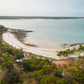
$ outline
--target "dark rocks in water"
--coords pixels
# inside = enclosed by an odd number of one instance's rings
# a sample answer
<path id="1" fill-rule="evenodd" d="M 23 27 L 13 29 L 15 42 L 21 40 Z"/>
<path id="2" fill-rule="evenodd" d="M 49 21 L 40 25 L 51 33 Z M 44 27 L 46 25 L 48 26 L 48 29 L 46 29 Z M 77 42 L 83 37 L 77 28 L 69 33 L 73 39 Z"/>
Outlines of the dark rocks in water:
<path id="1" fill-rule="evenodd" d="M 16 37 L 20 39 L 22 38 L 23 40 L 24 36 L 25 38 L 27 34 L 31 32 L 35 32 L 31 30 L 26 30 L 28 31 L 20 29 L 15 29 L 7 28 L 8 31 L 14 34 L 15 34 Z"/>
<path id="2" fill-rule="evenodd" d="M 16 38 L 20 41 L 24 43 L 23 41 L 25 36 L 26 37 L 28 34 L 28 33 L 33 32 L 35 31 L 29 30 L 25 31 L 27 30 L 15 29 L 7 28 L 9 32 L 10 32 L 15 35 Z M 37 45 L 31 44 L 26 44 L 26 45 L 34 47 L 39 47 Z"/>
<path id="3" fill-rule="evenodd" d="M 69 44 L 63 44 L 63 47 L 69 47 L 71 45 Z"/>
<path id="4" fill-rule="evenodd" d="M 22 32 L 26 32 L 24 33 L 29 32 L 35 32 L 31 30 L 27 30 L 17 29 L 7 28 L 9 32 L 10 31 L 11 33 Z"/>
<path id="5" fill-rule="evenodd" d="M 37 45 L 33 44 L 26 44 L 26 45 L 34 47 L 39 47 Z"/>
<path id="6" fill-rule="evenodd" d="M 70 46 L 73 46 L 81 44 L 83 43 L 76 43 L 74 44 L 70 44 Z"/>
<path id="7" fill-rule="evenodd" d="M 27 30 L 29 31 L 24 31 L 27 32 L 35 32 L 31 30 Z"/>
<path id="8" fill-rule="evenodd" d="M 84 44 L 82 43 L 75 43 L 73 44 L 63 44 L 64 47 L 76 46 L 77 45 Z"/>
<path id="9" fill-rule="evenodd" d="M 67 46 L 69 44 L 63 44 L 63 46 Z"/>

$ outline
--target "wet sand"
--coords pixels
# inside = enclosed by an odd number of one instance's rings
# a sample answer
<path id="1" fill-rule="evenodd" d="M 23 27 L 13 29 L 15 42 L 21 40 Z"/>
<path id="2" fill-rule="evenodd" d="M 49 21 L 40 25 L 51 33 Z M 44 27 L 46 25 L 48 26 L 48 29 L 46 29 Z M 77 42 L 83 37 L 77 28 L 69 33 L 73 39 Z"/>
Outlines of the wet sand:
<path id="1" fill-rule="evenodd" d="M 6 33 L 3 33 L 3 40 L 10 45 L 17 48 L 22 48 L 23 50 L 24 51 L 33 53 L 39 55 L 50 58 L 60 60 L 58 59 L 62 59 L 60 57 L 56 55 L 56 49 L 49 49 L 36 47 L 31 47 L 26 45 L 21 42 L 12 34 L 8 32 L 4 32 Z"/>
<path id="2" fill-rule="evenodd" d="M 14 47 L 23 49 L 23 51 L 28 52 L 30 52 L 34 54 L 46 57 L 58 60 L 63 59 L 67 59 L 68 58 L 67 56 L 66 58 L 55 55 L 58 53 L 55 51 L 61 51 L 59 50 L 63 51 L 61 50 L 66 50 L 67 48 L 64 48 L 60 46 L 58 47 L 58 45 L 54 45 L 57 46 L 57 47 L 53 48 L 49 47 L 51 48 L 48 47 L 44 47 L 43 44 L 41 44 L 41 41 L 39 42 L 40 44 L 39 43 L 40 47 L 29 46 L 25 44 L 22 42 L 17 38 L 16 37 L 15 35 L 9 32 L 5 32 L 5 34 L 4 32 L 2 37 L 5 42 Z M 31 36 L 30 38 L 27 39 L 28 42 L 30 39 L 32 40 L 30 41 L 31 45 L 33 41 L 34 44 L 35 40 L 35 39 L 31 39 Z M 72 46 L 68 47 L 70 49 L 74 48 L 75 47 L 77 48 L 79 45 L 75 45 L 77 46 Z M 79 57 L 75 55 L 72 55 L 68 57 L 72 57 L 74 58 L 75 57 Z M 38 41 L 36 41 L 37 43 L 38 45 Z M 43 47 L 41 47 L 42 45 Z"/>

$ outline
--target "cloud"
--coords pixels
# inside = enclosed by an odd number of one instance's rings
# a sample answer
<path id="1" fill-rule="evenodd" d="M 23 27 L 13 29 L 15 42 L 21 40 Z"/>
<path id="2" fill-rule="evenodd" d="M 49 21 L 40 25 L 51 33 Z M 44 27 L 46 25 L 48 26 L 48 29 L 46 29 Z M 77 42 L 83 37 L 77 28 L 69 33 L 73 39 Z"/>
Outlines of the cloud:
<path id="1" fill-rule="evenodd" d="M 71 16 L 69 15 L 73 16 L 76 15 L 77 12 L 77 16 L 81 16 L 82 15 L 83 17 L 84 11 L 84 0 L 0 0 L 0 15 L 24 15 L 28 16 L 29 14 L 29 16 L 34 15 L 32 16 L 36 15 L 39 16 L 37 15 L 42 16 Z"/>

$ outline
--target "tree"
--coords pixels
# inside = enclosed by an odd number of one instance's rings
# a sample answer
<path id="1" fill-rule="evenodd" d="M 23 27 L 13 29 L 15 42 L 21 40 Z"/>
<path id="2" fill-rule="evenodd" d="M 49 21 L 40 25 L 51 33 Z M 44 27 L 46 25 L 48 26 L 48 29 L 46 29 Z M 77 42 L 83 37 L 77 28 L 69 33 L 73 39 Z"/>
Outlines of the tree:
<path id="1" fill-rule="evenodd" d="M 16 54 L 16 59 L 19 59 L 24 57 L 24 54 L 19 52 L 19 53 Z"/>
<path id="2" fill-rule="evenodd" d="M 6 69 L 5 68 L 9 70 L 13 67 L 13 63 L 11 58 L 9 58 L 9 53 L 7 52 L 5 52 L 3 56 L 3 60 L 2 58 L 3 63 L 1 65 L 2 69 Z"/>
<path id="3" fill-rule="evenodd" d="M 64 79 L 62 78 L 61 80 L 60 78 L 56 80 L 56 84 L 69 84 L 69 82 L 68 82 Z"/>
<path id="4" fill-rule="evenodd" d="M 5 52 L 3 56 L 2 62 L 3 61 L 4 62 L 8 62 L 9 60 L 9 53 L 7 52 Z"/>
<path id="5" fill-rule="evenodd" d="M 37 70 L 39 71 L 35 71 L 34 70 L 33 75 L 35 79 L 35 80 L 40 81 L 42 79 L 43 75 L 43 71 L 41 70 Z"/>
<path id="6" fill-rule="evenodd" d="M 52 66 L 50 65 L 45 64 L 44 66 L 43 64 L 43 69 L 42 67 L 44 74 L 51 74 L 52 70 Z"/>
<path id="7" fill-rule="evenodd" d="M 9 71 L 13 66 L 13 62 L 11 61 L 7 61 L 9 62 L 5 62 L 1 64 L 1 66 L 4 70 L 6 67 Z"/>
<path id="8" fill-rule="evenodd" d="M 49 75 L 45 75 L 43 78 L 43 79 L 40 80 L 40 84 L 54 84 L 55 83 L 54 79 L 55 78 Z"/>
<path id="9" fill-rule="evenodd" d="M 31 63 L 29 59 L 22 62 L 22 64 L 23 68 L 27 70 L 30 70 L 30 65 Z"/>
<path id="10" fill-rule="evenodd" d="M 12 50 L 10 46 L 5 45 L 4 48 L 4 52 L 12 53 Z"/>
<path id="11" fill-rule="evenodd" d="M 79 83 L 78 82 L 74 80 L 72 84 L 81 84 Z"/>
<path id="12" fill-rule="evenodd" d="M 35 64 L 31 64 L 30 63 L 29 68 L 31 71 L 35 71 L 36 69 L 36 68 Z"/>
<path id="13" fill-rule="evenodd" d="M 1 80 L 0 84 L 8 84 L 4 81 L 6 80 Z"/>

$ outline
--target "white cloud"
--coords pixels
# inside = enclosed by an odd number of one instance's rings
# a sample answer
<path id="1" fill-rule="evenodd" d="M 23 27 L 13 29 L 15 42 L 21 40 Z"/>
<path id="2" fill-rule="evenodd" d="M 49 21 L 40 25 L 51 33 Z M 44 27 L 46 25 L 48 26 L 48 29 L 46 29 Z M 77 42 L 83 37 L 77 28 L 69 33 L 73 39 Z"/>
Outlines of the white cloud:
<path id="1" fill-rule="evenodd" d="M 74 15 L 75 13 L 79 13 L 79 15 L 83 13 L 84 13 L 84 9 L 83 11 L 84 5 L 84 1 L 82 0 L 0 0 L 0 15 L 42 15 L 40 16 L 45 15 L 45 16 L 48 15 L 52 15 L 50 16 L 54 15 L 58 16 L 58 15 L 62 16 L 60 15 L 69 15 L 71 12 L 71 15 Z"/>

